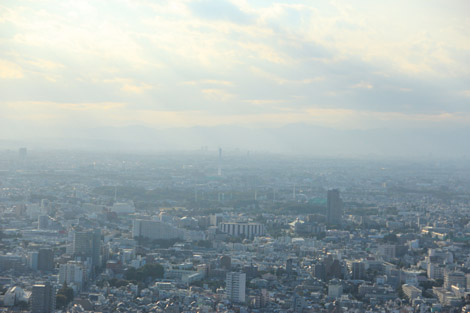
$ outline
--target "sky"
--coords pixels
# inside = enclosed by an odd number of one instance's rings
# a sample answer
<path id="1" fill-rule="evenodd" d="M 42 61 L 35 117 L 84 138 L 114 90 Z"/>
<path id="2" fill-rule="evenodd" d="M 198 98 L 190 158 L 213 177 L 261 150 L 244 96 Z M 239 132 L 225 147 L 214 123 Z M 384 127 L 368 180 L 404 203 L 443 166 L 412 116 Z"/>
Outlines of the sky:
<path id="1" fill-rule="evenodd" d="M 132 0 L 95 1 L 39 0 L 3 0 L 0 4 L 0 139 L 72 132 L 85 128 L 140 125 L 159 129 L 200 126 L 280 127 L 294 124 L 311 125 L 343 130 L 422 128 L 444 129 L 470 126 L 470 4 L 468 0 L 399 0 L 391 1 L 359 0 L 355 1 L 181 0 L 162 1 Z"/>

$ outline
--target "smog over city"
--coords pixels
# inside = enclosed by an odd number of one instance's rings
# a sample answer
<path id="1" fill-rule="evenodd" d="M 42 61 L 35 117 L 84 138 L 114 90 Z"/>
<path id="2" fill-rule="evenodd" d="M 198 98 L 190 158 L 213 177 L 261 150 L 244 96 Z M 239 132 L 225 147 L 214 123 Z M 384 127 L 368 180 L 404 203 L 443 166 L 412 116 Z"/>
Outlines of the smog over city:
<path id="1" fill-rule="evenodd" d="M 297 313 L 324 312 L 470 312 L 470 2 L 463 0 L 372 1 L 228 0 L 117 0 L 111 1 L 5 0 L 0 2 L 0 312 L 67 313 L 90 312 L 198 312 Z"/>

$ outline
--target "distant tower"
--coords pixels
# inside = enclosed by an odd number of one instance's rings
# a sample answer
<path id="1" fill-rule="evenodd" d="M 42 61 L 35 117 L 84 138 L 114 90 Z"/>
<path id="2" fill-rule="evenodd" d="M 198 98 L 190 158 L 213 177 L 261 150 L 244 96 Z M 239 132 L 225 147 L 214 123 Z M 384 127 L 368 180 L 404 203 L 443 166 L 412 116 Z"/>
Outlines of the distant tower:
<path id="1" fill-rule="evenodd" d="M 340 194 L 338 189 L 332 189 L 334 190 L 329 190 L 327 196 L 327 213 L 326 211 L 327 221 L 328 225 L 341 225 L 342 219 L 343 203 L 340 197 Z"/>
<path id="2" fill-rule="evenodd" d="M 22 160 L 26 159 L 27 153 L 27 148 L 25 147 L 21 147 L 21 149 L 20 147 L 18 151 L 19 157 Z"/>
<path id="3" fill-rule="evenodd" d="M 222 172 L 221 168 L 222 158 L 222 148 L 219 148 L 218 166 L 218 176 L 221 176 Z"/>
<path id="4" fill-rule="evenodd" d="M 286 271 L 288 275 L 291 275 L 293 270 L 293 260 L 294 259 L 290 258 L 288 260 L 287 258 L 286 265 Z"/>

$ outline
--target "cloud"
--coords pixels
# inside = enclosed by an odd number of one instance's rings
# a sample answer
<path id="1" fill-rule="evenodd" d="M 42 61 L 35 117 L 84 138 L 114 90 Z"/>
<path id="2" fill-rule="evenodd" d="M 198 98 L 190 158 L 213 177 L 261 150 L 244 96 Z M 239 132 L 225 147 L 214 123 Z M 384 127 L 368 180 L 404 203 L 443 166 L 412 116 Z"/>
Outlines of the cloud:
<path id="1" fill-rule="evenodd" d="M 27 2 L 18 4 L 9 2 L 0 9 L 0 22 L 4 30 L 0 35 L 0 92 L 3 103 L 30 103 L 10 110 L 8 114 L 15 114 L 15 121 L 26 120 L 30 112 L 49 120 L 54 117 L 66 122 L 110 125 L 137 124 L 169 124 L 200 125 L 206 123 L 240 123 L 255 126 L 265 123 L 311 123 L 341 127 L 375 127 L 375 120 L 387 120 L 392 128 L 394 121 L 402 123 L 428 123 L 430 115 L 438 123 L 457 119 L 456 114 L 464 115 L 470 111 L 468 91 L 470 46 L 468 36 L 469 21 L 457 10 L 444 9 L 442 14 L 434 2 L 422 6 L 401 1 L 394 7 L 366 0 L 351 4 L 345 1 L 263 1 L 229 0 L 119 1 L 112 4 L 105 2 L 65 2 L 51 0 L 45 3 Z"/>
<path id="2" fill-rule="evenodd" d="M 367 82 L 362 81 L 352 86 L 352 88 L 368 89 L 372 89 L 373 87 L 373 85 Z"/>
<path id="3" fill-rule="evenodd" d="M 190 2 L 188 6 L 193 13 L 197 16 L 201 18 L 212 20 L 223 20 L 228 21 L 239 24 L 248 24 L 253 22 L 253 17 L 246 13 L 241 10 L 241 9 L 231 2 L 226 0 L 200 0 L 196 1 Z"/>
<path id="4" fill-rule="evenodd" d="M 186 85 L 214 85 L 229 86 L 233 86 L 233 82 L 228 81 L 224 80 L 208 79 L 203 79 L 199 80 L 191 81 L 186 81 L 181 84 Z"/>
<path id="5" fill-rule="evenodd" d="M 220 101 L 224 102 L 229 100 L 233 98 L 235 96 L 234 95 L 227 92 L 227 91 L 220 89 L 204 89 L 200 91 L 202 92 L 202 94 L 208 99 L 212 100 L 213 101 Z"/>
<path id="6" fill-rule="evenodd" d="M 103 82 L 108 83 L 116 83 L 120 85 L 121 86 L 121 90 L 132 93 L 139 94 L 143 93 L 146 90 L 151 89 L 154 87 L 152 85 L 145 83 L 135 83 L 132 79 L 124 78 L 115 78 L 111 79 L 107 79 L 103 80 Z"/>
<path id="7" fill-rule="evenodd" d="M 12 62 L 5 60 L 1 60 L 0 58 L 0 78 L 5 79 L 18 79 L 23 77 L 23 69 L 18 65 Z"/>

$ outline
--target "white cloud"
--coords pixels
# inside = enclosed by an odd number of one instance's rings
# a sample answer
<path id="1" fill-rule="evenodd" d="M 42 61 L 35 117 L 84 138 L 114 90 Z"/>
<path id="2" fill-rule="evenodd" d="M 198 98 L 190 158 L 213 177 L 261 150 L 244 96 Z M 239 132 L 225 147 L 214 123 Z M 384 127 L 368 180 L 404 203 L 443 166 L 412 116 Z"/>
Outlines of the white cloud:
<path id="1" fill-rule="evenodd" d="M 0 6 L 0 22 L 5 31 L 0 39 L 0 76 L 6 83 L 0 89 L 4 101 L 10 103 L 28 103 L 15 109 L 18 120 L 39 103 L 77 103 L 69 108 L 58 105 L 49 105 L 34 116 L 59 116 L 63 119 L 73 119 L 72 110 L 97 123 L 110 124 L 174 122 L 192 124 L 223 122 L 230 123 L 293 123 L 297 122 L 324 123 L 337 127 L 356 124 L 373 127 L 373 114 L 357 113 L 370 111 L 398 120 L 406 120 L 403 115 L 422 122 L 431 115 L 437 121 L 451 118 L 435 114 L 454 114 L 468 110 L 468 86 L 464 86 L 470 75 L 470 66 L 466 66 L 470 55 L 469 20 L 459 11 L 445 10 L 441 15 L 436 4 L 419 1 L 410 4 L 402 0 L 392 6 L 369 0 L 361 0 L 352 4 L 345 1 L 282 1 L 277 3 L 241 0 L 224 2 L 179 0 L 163 2 L 148 1 L 86 2 L 50 0 L 39 4 L 34 1 L 18 5 L 13 2 Z M 153 120 L 149 116 L 165 116 Z M 121 103 L 110 107 L 104 104 Z M 99 104 L 95 106 L 78 103 Z"/>
<path id="2" fill-rule="evenodd" d="M 7 79 L 15 79 L 22 78 L 23 76 L 23 72 L 22 68 L 18 65 L 12 62 L 5 60 L 1 60 L 0 58 L 0 78 Z"/>

